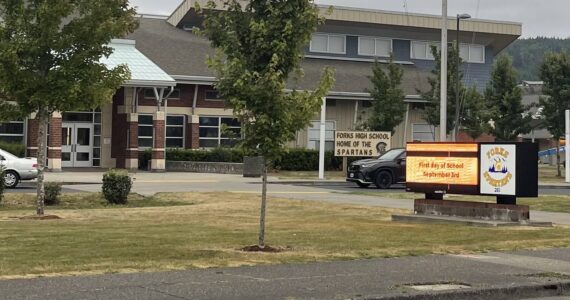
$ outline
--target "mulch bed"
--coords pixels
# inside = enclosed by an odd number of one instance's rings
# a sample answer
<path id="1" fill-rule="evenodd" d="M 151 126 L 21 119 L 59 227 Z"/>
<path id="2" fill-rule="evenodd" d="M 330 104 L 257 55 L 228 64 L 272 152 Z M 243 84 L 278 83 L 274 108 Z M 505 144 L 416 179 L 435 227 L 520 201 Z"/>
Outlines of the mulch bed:
<path id="1" fill-rule="evenodd" d="M 252 246 L 248 246 L 241 249 L 239 250 L 246 252 L 257 252 L 274 253 L 278 253 L 283 252 L 287 250 L 286 248 L 277 247 L 267 246 L 267 245 L 263 247 L 263 248 L 258 245 L 254 245 Z"/>
<path id="2" fill-rule="evenodd" d="M 21 217 L 20 220 L 58 220 L 62 219 L 61 217 L 54 215 L 45 215 L 41 216 L 36 215 L 32 216 L 29 216 Z"/>

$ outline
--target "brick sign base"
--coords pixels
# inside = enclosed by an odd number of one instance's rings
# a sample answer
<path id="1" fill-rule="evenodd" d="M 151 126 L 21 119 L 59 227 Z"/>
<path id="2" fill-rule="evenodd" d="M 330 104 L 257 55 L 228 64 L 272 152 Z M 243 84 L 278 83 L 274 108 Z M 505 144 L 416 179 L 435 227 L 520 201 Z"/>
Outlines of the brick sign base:
<path id="1" fill-rule="evenodd" d="M 489 203 L 441 200 L 440 200 L 416 199 L 414 203 L 414 210 L 415 214 L 420 215 L 447 216 L 480 219 L 484 220 L 501 221 L 514 222 L 529 221 L 530 217 L 529 206 L 521 205 L 508 205 Z"/>

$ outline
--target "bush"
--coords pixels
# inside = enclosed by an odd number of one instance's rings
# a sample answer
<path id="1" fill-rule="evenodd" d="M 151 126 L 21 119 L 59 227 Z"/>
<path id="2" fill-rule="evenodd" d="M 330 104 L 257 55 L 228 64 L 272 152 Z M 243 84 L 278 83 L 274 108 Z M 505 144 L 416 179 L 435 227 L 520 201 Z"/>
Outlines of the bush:
<path id="1" fill-rule="evenodd" d="M 151 149 L 147 149 L 147 150 L 140 152 L 139 153 L 139 167 L 137 167 L 141 170 L 148 170 L 150 166 L 150 162 L 152 157 L 152 151 Z"/>
<path id="2" fill-rule="evenodd" d="M 206 162 L 218 162 L 239 163 L 243 162 L 243 157 L 244 155 L 242 150 L 235 148 L 217 148 L 210 150 L 203 150 L 181 149 L 168 149 L 166 152 L 166 160 L 173 161 L 183 161 Z"/>
<path id="3" fill-rule="evenodd" d="M 24 144 L 16 143 L 12 143 L 0 142 L 0 149 L 1 149 L 10 153 L 18 157 L 25 157 L 26 155 L 26 147 Z"/>
<path id="4" fill-rule="evenodd" d="M 61 183 L 51 182 L 44 183 L 45 193 L 44 203 L 49 206 L 53 205 L 57 205 L 60 203 L 59 198 L 62 188 L 62 187 Z"/>
<path id="5" fill-rule="evenodd" d="M 132 181 L 127 172 L 120 170 L 110 170 L 104 174 L 103 178 L 103 182 L 102 191 L 105 198 L 109 203 L 114 204 L 127 204 L 127 199 L 132 187 Z"/>

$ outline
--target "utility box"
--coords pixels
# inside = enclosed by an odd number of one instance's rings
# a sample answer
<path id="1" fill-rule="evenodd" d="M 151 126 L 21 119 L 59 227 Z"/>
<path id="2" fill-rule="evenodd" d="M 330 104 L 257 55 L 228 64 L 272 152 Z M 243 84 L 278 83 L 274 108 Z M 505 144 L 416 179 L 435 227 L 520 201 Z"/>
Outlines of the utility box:
<path id="1" fill-rule="evenodd" d="M 252 178 L 260 178 L 262 175 L 263 170 L 264 158 L 261 156 L 245 156 L 243 162 L 243 177 Z"/>

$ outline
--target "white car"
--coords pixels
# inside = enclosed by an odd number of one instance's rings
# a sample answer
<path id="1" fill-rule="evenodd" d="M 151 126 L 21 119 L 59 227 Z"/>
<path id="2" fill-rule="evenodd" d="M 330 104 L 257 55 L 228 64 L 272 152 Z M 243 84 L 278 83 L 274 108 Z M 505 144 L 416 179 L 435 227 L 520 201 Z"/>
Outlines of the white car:
<path id="1" fill-rule="evenodd" d="M 5 182 L 5 186 L 9 188 L 14 188 L 18 185 L 20 181 L 25 180 L 32 180 L 37 178 L 38 174 L 38 166 L 36 158 L 20 158 L 4 150 L 0 149 L 0 164 L 5 171 L 4 176 Z"/>

